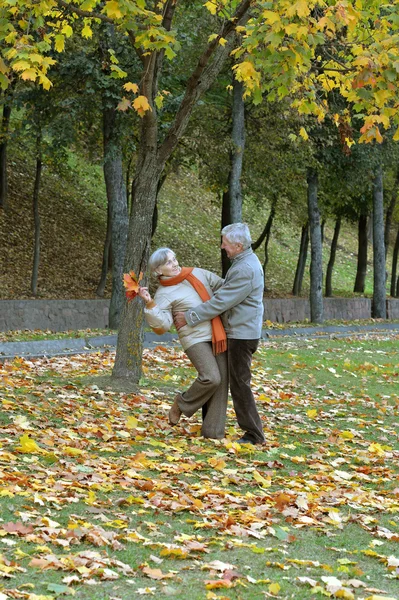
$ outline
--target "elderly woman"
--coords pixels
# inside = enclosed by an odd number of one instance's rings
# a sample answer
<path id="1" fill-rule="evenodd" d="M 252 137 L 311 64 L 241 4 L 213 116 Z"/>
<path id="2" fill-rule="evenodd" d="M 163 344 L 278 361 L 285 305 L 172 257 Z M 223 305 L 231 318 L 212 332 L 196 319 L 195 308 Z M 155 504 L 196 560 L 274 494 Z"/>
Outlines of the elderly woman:
<path id="1" fill-rule="evenodd" d="M 186 391 L 177 394 L 169 413 L 169 423 L 176 426 L 182 414 L 189 417 L 202 407 L 203 422 L 201 432 L 204 437 L 218 439 L 224 437 L 228 393 L 227 350 L 226 335 L 220 317 L 216 317 L 210 321 L 204 321 L 198 326 L 192 327 L 187 325 L 181 328 L 178 333 L 182 346 L 198 373 L 197 378 Z M 207 270 L 196 268 L 180 267 L 173 251 L 168 248 L 159 248 L 149 258 L 149 269 L 151 274 L 157 277 L 159 286 L 156 291 L 153 300 L 147 288 L 141 286 L 138 293 L 145 303 L 144 311 L 147 322 L 156 333 L 161 334 L 169 330 L 173 324 L 173 317 L 176 312 L 189 310 L 200 302 L 204 302 L 210 299 L 215 291 L 223 284 L 223 279 Z"/>

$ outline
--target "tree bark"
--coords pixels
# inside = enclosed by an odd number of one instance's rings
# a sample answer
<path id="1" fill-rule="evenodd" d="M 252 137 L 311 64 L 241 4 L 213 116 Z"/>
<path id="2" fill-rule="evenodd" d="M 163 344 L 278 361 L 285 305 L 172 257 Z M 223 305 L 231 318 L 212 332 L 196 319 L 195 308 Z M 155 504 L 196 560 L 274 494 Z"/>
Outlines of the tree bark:
<path id="1" fill-rule="evenodd" d="M 242 82 L 239 82 L 233 77 L 233 93 L 232 116 L 232 150 L 230 154 L 230 169 L 228 185 L 228 191 L 230 210 L 230 223 L 237 223 L 242 221 L 242 197 L 241 182 L 243 159 L 245 144 L 245 108 L 243 96 L 244 90 Z"/>
<path id="2" fill-rule="evenodd" d="M 392 219 L 395 208 L 398 196 L 399 188 L 399 169 L 398 167 L 390 201 L 386 212 L 385 223 L 384 235 L 385 253 L 386 258 L 389 246 Z"/>
<path id="3" fill-rule="evenodd" d="M 381 165 L 377 170 L 373 182 L 373 264 L 374 268 L 373 287 L 373 314 L 374 318 L 379 318 L 386 319 L 386 280 L 385 259 L 384 236 L 384 223 L 383 170 Z"/>
<path id="4" fill-rule="evenodd" d="M 302 227 L 301 234 L 300 247 L 293 287 L 292 295 L 299 296 L 301 292 L 304 274 L 307 258 L 308 249 L 309 241 L 309 224 L 308 222 Z"/>
<path id="5" fill-rule="evenodd" d="M 206 92 L 219 74 L 233 47 L 235 28 L 247 19 L 251 0 L 243 0 L 230 20 L 224 22 L 220 32 L 220 36 L 228 40 L 224 47 L 220 45 L 217 38 L 213 39 L 204 50 L 187 82 L 185 93 L 174 119 L 162 142 L 158 146 L 158 117 L 154 99 L 157 93 L 158 79 L 162 63 L 163 52 L 142 55 L 143 69 L 140 87 L 141 94 L 146 96 L 151 107 L 142 118 L 139 149 L 135 176 L 132 187 L 132 208 L 130 217 L 125 259 L 125 272 L 132 270 L 137 274 L 146 270 L 150 247 L 152 222 L 157 195 L 158 184 L 164 167 L 185 131 L 195 105 L 202 94 Z M 119 330 L 113 377 L 118 378 L 129 378 L 135 383 L 139 382 L 141 374 L 143 335 L 143 306 L 140 297 L 129 303 L 124 301 Z M 165 10 L 166 29 L 170 28 L 176 3 L 171 1 Z"/>
<path id="6" fill-rule="evenodd" d="M 11 112 L 11 106 L 4 103 L 1 129 L 0 142 L 0 208 L 7 209 L 8 180 L 7 175 L 7 151 L 9 127 Z"/>
<path id="7" fill-rule="evenodd" d="M 326 277 L 325 292 L 326 297 L 332 297 L 332 275 L 335 262 L 337 248 L 339 235 L 341 226 L 341 217 L 338 217 L 336 220 L 333 237 L 330 250 L 330 255 L 326 273 Z"/>
<path id="8" fill-rule="evenodd" d="M 398 229 L 394 247 L 393 251 L 392 264 L 391 280 L 390 291 L 390 295 L 393 297 L 398 297 L 398 292 L 396 282 L 396 278 L 398 262 L 399 250 L 399 229 Z"/>
<path id="9" fill-rule="evenodd" d="M 32 295 L 37 296 L 38 288 L 38 274 L 40 259 L 40 243 L 41 223 L 39 211 L 39 196 L 42 168 L 42 158 L 41 160 L 40 149 L 36 161 L 36 167 L 33 197 L 34 234 L 34 244 L 33 265 L 31 283 L 31 289 Z M 40 147 L 40 135 L 38 141 L 38 147 Z"/>
<path id="10" fill-rule="evenodd" d="M 245 146 L 245 107 L 243 97 L 244 88 L 242 83 L 233 78 L 232 128 L 232 149 L 230 153 L 230 168 L 228 180 L 228 189 L 223 193 L 222 210 L 222 228 L 228 224 L 242 222 L 242 199 L 241 180 L 244 150 Z M 226 274 L 230 266 L 230 262 L 224 250 L 221 250 L 222 272 L 223 278 Z"/>
<path id="11" fill-rule="evenodd" d="M 268 263 L 269 256 L 268 255 L 268 248 L 270 240 L 271 234 L 271 230 L 276 210 L 277 200 L 275 197 L 272 202 L 269 216 L 264 229 L 257 241 L 252 244 L 252 249 L 255 251 L 262 243 L 265 239 L 264 254 L 264 261 L 263 265 L 264 277 L 264 287 L 265 291 L 267 290 L 266 279 L 266 271 Z"/>
<path id="12" fill-rule="evenodd" d="M 110 209 L 111 235 L 112 277 L 112 290 L 109 314 L 109 328 L 118 329 L 124 298 L 123 273 L 128 225 L 128 210 L 126 200 L 125 180 L 124 179 L 122 150 L 119 143 L 116 108 L 103 107 L 103 114 L 104 163 L 103 168 L 108 202 Z"/>
<path id="13" fill-rule="evenodd" d="M 358 244 L 357 265 L 357 269 L 354 287 L 354 292 L 360 293 L 364 293 L 367 271 L 368 240 L 368 236 L 367 231 L 368 231 L 367 222 L 368 222 L 367 215 L 362 214 L 359 216 L 358 227 Z"/>
<path id="14" fill-rule="evenodd" d="M 107 201 L 107 220 L 106 235 L 104 243 L 103 252 L 102 267 L 100 279 L 99 283 L 96 290 L 96 295 L 100 297 L 104 296 L 108 271 L 110 262 L 111 242 L 111 214 L 110 205 Z"/>
<path id="15" fill-rule="evenodd" d="M 322 245 L 320 216 L 318 204 L 318 175 L 316 169 L 310 167 L 307 174 L 308 192 L 308 208 L 311 251 L 310 278 L 310 304 L 311 322 L 318 323 L 323 322 L 323 305 L 322 288 L 323 276 L 322 253 Z"/>

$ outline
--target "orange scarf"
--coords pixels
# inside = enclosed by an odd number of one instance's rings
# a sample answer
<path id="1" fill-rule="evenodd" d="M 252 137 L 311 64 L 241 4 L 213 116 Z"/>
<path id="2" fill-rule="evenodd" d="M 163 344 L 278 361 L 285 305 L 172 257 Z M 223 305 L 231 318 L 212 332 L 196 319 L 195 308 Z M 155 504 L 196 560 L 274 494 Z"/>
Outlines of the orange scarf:
<path id="1" fill-rule="evenodd" d="M 187 279 L 187 280 L 192 286 L 198 294 L 203 302 L 205 302 L 211 298 L 204 284 L 196 277 L 192 273 L 194 267 L 182 267 L 181 272 L 177 276 L 165 279 L 160 279 L 159 281 L 162 286 L 169 286 L 176 285 Z M 220 316 L 217 316 L 211 320 L 212 330 L 212 342 L 213 352 L 215 355 L 227 351 L 227 338 Z"/>

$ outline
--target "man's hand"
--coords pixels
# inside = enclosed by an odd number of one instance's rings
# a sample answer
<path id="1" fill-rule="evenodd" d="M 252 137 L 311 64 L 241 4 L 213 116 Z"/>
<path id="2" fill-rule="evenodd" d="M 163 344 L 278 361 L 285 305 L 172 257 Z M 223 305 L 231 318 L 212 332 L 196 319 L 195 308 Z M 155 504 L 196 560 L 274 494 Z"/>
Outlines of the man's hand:
<path id="1" fill-rule="evenodd" d="M 174 316 L 174 322 L 175 326 L 178 331 L 184 326 L 187 325 L 187 322 L 183 312 L 177 312 Z"/>

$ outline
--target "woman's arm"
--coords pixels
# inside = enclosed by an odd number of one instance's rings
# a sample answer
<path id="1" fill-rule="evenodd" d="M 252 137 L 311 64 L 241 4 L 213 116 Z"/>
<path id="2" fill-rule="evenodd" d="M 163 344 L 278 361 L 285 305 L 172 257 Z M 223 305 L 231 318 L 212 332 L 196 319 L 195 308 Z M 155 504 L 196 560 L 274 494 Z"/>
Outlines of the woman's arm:
<path id="1" fill-rule="evenodd" d="M 139 295 L 145 302 L 144 314 L 148 324 L 158 335 L 169 331 L 173 324 L 172 307 L 170 302 L 164 294 L 156 294 L 153 300 L 147 288 L 139 288 Z"/>

